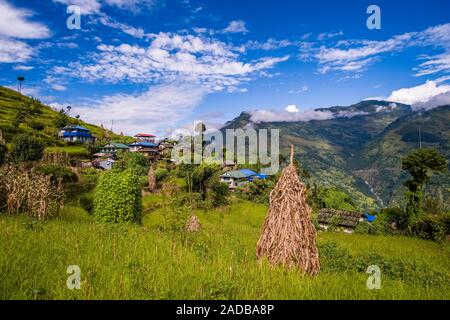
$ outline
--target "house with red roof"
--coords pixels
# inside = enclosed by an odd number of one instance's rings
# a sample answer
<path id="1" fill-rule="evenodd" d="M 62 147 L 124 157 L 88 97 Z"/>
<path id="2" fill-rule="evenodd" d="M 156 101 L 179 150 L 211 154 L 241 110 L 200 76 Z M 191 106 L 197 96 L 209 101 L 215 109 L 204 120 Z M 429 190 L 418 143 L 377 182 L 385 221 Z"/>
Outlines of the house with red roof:
<path id="1" fill-rule="evenodd" d="M 139 133 L 134 136 L 134 138 L 139 142 L 144 142 L 155 143 L 156 136 L 152 134 L 140 133 Z"/>

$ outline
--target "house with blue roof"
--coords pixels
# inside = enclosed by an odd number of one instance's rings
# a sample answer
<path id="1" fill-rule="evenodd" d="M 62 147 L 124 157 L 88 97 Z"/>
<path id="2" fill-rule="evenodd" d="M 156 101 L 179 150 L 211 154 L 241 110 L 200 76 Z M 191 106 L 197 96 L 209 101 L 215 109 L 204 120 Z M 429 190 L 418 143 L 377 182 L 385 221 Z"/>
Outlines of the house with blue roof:
<path id="1" fill-rule="evenodd" d="M 139 140 L 129 145 L 129 150 L 132 152 L 138 152 L 143 154 L 151 161 L 159 158 L 160 154 L 160 150 L 159 145 L 153 142 L 145 141 L 139 141 Z"/>
<path id="2" fill-rule="evenodd" d="M 91 133 L 90 130 L 84 127 L 77 125 L 70 125 L 72 126 L 67 126 L 61 129 L 59 133 L 59 137 L 65 141 L 68 142 L 74 142 L 78 143 L 89 142 L 89 143 L 94 141 L 94 138 Z"/>
<path id="3" fill-rule="evenodd" d="M 220 181 L 229 184 L 229 189 L 234 190 L 238 187 L 242 186 L 249 182 L 253 181 L 256 179 L 265 179 L 269 176 L 263 174 L 259 174 L 251 170 L 247 169 L 242 169 L 238 170 L 230 171 L 226 172 L 220 176 Z"/>

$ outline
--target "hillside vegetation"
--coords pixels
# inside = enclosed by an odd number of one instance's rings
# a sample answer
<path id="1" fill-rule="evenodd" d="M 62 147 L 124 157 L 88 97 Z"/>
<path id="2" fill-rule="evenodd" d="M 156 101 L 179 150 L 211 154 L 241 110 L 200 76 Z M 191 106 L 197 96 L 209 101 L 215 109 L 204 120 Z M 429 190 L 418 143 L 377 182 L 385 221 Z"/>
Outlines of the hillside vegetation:
<path id="1" fill-rule="evenodd" d="M 22 95 L 13 90 L 0 86 L 0 129 L 7 142 L 11 141 L 14 136 L 21 133 L 27 133 L 42 139 L 47 147 L 48 152 L 64 151 L 72 154 L 83 153 L 84 147 L 61 148 L 67 145 L 57 137 L 59 129 L 55 123 L 59 112 L 43 104 L 39 100 Z M 105 135 L 106 131 L 101 127 L 87 123 L 80 119 L 74 117 L 68 116 L 68 124 L 75 124 L 83 126 L 89 129 L 94 136 L 101 140 Z M 121 141 L 132 141 L 131 137 L 124 137 L 108 131 L 107 133 L 111 139 Z"/>
<path id="2" fill-rule="evenodd" d="M 244 112 L 235 119 L 227 123 L 224 129 L 233 128 L 243 128 L 250 125 L 255 128 L 272 128 L 280 130 L 281 153 L 287 157 L 291 143 L 299 149 L 297 156 L 299 161 L 312 177 L 311 183 L 334 186 L 346 191 L 360 208 L 370 208 L 399 204 L 403 188 L 402 182 L 406 180 L 405 174 L 402 174 L 400 159 L 419 147 L 419 128 L 423 148 L 435 148 L 450 160 L 450 106 L 442 106 L 423 113 L 413 112 L 410 106 L 396 103 L 394 109 L 391 102 L 370 100 L 346 107 L 334 107 L 316 110 L 333 112 L 337 117 L 327 120 L 315 120 L 307 122 L 273 122 L 255 123 L 251 121 L 251 114 Z M 444 203 L 450 203 L 450 172 L 434 176 L 427 191 L 440 195 Z"/>

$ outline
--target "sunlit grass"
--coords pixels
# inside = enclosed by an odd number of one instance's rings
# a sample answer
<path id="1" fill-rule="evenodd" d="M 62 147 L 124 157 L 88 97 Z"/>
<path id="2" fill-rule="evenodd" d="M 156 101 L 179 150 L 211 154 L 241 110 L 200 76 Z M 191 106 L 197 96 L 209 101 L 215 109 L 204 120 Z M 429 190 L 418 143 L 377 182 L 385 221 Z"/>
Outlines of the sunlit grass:
<path id="1" fill-rule="evenodd" d="M 143 225 L 109 226 L 98 226 L 91 216 L 78 207 L 67 206 L 59 218 L 43 223 L 34 223 L 25 217 L 0 216 L 0 299 L 449 299 L 450 246 L 441 246 L 432 242 L 412 238 L 319 233 L 319 246 L 332 242 L 350 255 L 348 267 L 341 265 L 337 271 L 325 263 L 320 274 L 313 278 L 280 268 L 273 268 L 264 263 L 258 264 L 255 257 L 255 248 L 266 211 L 266 206 L 236 200 L 231 206 L 209 211 L 197 211 L 204 231 L 183 238 L 164 231 L 163 207 L 158 207 L 144 217 Z M 381 256 L 395 267 L 388 275 L 382 275 L 382 288 L 378 290 L 367 290 L 366 283 L 368 274 L 352 267 L 368 254 Z M 66 270 L 69 265 L 80 265 L 82 282 L 80 290 L 69 290 L 66 286 L 67 277 Z M 418 277 L 389 276 L 403 263 L 425 269 Z M 146 207 L 161 200 L 158 196 L 145 197 L 143 202 Z M 430 284 L 422 277 L 434 277 L 437 273 L 440 277 Z"/>

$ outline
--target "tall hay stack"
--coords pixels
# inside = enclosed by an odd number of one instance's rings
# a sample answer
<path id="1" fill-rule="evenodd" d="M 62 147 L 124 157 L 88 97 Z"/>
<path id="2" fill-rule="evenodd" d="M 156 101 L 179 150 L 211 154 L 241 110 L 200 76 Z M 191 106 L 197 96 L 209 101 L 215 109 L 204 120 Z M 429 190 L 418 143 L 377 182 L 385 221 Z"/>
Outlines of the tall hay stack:
<path id="1" fill-rule="evenodd" d="M 259 260 L 266 256 L 270 264 L 275 265 L 284 265 L 290 268 L 298 268 L 303 273 L 307 273 L 313 275 L 318 273 L 320 269 L 320 264 L 318 250 L 316 244 L 316 230 L 311 221 L 311 209 L 306 201 L 307 193 L 306 187 L 299 179 L 296 168 L 293 163 L 293 146 L 291 146 L 291 154 L 290 163 L 283 171 L 279 179 L 275 188 L 270 192 L 270 204 L 268 213 L 263 226 L 262 234 L 257 244 L 257 248 L 256 253 Z"/>

